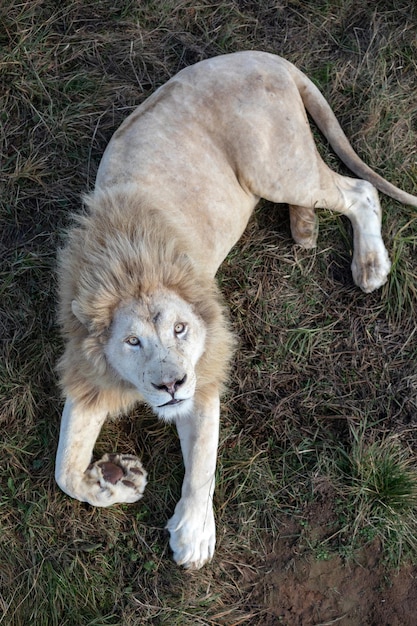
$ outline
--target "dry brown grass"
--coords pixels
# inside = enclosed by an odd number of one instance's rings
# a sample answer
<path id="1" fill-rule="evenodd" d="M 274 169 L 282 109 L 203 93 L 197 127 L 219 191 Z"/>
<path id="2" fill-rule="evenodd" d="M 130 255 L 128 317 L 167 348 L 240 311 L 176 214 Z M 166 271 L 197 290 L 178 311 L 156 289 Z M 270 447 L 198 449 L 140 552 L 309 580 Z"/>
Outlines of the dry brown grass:
<path id="1" fill-rule="evenodd" d="M 98 453 L 111 449 L 138 450 L 149 472 L 149 489 L 140 504 L 99 511 L 63 496 L 52 481 L 61 406 L 53 368 L 62 346 L 55 327 L 55 254 L 70 211 L 78 209 L 80 194 L 91 188 L 99 159 L 111 134 L 133 108 L 180 68 L 211 55 L 256 47 L 283 55 L 306 71 L 325 93 L 360 155 L 388 179 L 414 193 L 417 187 L 417 74 L 416 9 L 408 2 L 300 1 L 209 0 L 94 2 L 40 0 L 4 1 L 0 8 L 0 175 L 1 333 L 0 392 L 1 396 L 0 533 L 0 622 L 6 625 L 141 624 L 271 624 L 282 615 L 259 589 L 283 533 L 291 534 L 291 553 L 282 550 L 283 565 L 300 553 L 304 559 L 325 549 L 349 556 L 357 546 L 345 541 L 358 514 L 337 467 L 340 451 L 351 452 L 358 432 L 365 451 L 392 433 L 411 460 L 416 453 L 417 215 L 408 208 L 383 198 L 385 238 L 395 264 L 388 285 L 377 293 L 365 296 L 353 286 L 349 268 L 351 238 L 347 222 L 322 211 L 319 245 L 315 252 L 296 249 L 290 239 L 287 209 L 264 203 L 255 214 L 243 238 L 224 264 L 219 278 L 240 342 L 229 392 L 224 401 L 216 501 L 219 541 L 214 563 L 192 577 L 172 564 L 163 527 L 179 492 L 182 474 L 181 457 L 175 432 L 142 410 L 106 427 L 97 445 Z M 318 533 L 305 530 L 328 497 L 335 504 Z M 341 166 L 325 144 L 320 149 L 333 168 Z M 357 528 L 358 540 L 369 540 Z"/>

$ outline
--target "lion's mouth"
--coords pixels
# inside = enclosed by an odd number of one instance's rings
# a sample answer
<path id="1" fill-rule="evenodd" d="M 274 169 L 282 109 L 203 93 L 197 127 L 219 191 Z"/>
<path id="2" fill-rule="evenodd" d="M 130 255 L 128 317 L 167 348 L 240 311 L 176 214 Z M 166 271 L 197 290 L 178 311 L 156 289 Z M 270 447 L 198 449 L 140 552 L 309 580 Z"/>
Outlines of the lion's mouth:
<path id="1" fill-rule="evenodd" d="M 160 405 L 158 405 L 158 408 L 167 407 L 165 406 L 170 406 L 182 403 L 183 401 L 183 399 L 173 399 L 168 402 L 164 404 Z"/>

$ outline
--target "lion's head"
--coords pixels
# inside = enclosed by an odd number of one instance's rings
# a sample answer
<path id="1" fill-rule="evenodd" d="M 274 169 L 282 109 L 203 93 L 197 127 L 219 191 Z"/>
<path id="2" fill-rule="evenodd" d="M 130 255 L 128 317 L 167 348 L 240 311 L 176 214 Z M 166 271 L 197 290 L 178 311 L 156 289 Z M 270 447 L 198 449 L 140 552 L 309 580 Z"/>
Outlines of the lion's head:
<path id="1" fill-rule="evenodd" d="M 204 322 L 187 302 L 171 290 L 161 289 L 148 296 L 123 304 L 115 311 L 104 347 L 104 354 L 109 365 L 120 378 L 134 387 L 160 418 L 171 419 L 187 412 L 191 409 L 197 381 L 196 366 L 205 351 L 206 341 L 206 327 Z"/>
<path id="2" fill-rule="evenodd" d="M 60 320 L 67 342 L 66 349 L 59 365 L 64 392 L 87 405 L 104 400 L 111 413 L 122 410 L 137 400 L 144 400 L 163 419 L 172 419 L 191 410 L 195 393 L 204 391 L 204 386 L 214 384 L 219 388 L 224 383 L 233 343 L 216 282 L 193 262 L 193 253 L 173 223 L 169 221 L 163 211 L 126 207 L 127 199 L 103 193 L 87 199 L 90 213 L 78 219 L 79 226 L 72 229 L 67 245 L 60 255 Z M 123 203 L 125 212 L 119 211 Z"/>

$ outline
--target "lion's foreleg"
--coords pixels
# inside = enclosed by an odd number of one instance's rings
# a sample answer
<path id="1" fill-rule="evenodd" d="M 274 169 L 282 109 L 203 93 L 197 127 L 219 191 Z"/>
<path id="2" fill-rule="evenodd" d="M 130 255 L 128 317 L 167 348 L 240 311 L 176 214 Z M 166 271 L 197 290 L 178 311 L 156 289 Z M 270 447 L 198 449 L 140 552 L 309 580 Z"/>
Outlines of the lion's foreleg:
<path id="1" fill-rule="evenodd" d="M 177 505 L 173 516 L 168 522 L 167 527 L 170 532 L 170 544 L 175 561 L 179 564 L 192 569 L 198 569 L 213 557 L 215 545 L 215 525 L 212 501 L 215 483 L 215 475 L 219 430 L 219 419 L 220 407 L 218 391 L 195 402 L 195 413 L 179 418 L 176 423 L 183 455 L 185 471 L 181 498 Z"/>
<path id="2" fill-rule="evenodd" d="M 119 502 L 135 502 L 142 496 L 146 483 L 146 474 L 139 460 L 132 455 L 107 454 L 99 461 L 91 463 L 94 445 L 107 416 L 108 411 L 104 408 L 88 409 L 80 404 L 75 403 L 67 397 L 62 417 L 58 449 L 57 452 L 55 477 L 58 484 L 63 491 L 72 497 L 96 506 L 107 506 Z"/>

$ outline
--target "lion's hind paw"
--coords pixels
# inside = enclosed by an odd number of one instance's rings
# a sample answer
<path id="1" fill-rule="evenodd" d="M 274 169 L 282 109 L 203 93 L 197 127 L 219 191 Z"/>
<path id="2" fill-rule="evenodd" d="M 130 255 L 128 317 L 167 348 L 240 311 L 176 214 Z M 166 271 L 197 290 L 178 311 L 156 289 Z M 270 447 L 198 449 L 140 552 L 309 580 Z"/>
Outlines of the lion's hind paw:
<path id="1" fill-rule="evenodd" d="M 132 455 L 124 454 L 105 454 L 100 460 L 93 463 L 89 466 L 85 473 L 85 478 L 91 488 L 95 493 L 94 504 L 97 506 L 108 506 L 115 503 L 131 503 L 139 500 L 142 496 L 147 482 L 146 478 L 147 474 L 138 458 Z"/>
<path id="2" fill-rule="evenodd" d="M 368 250 L 361 255 L 355 253 L 352 263 L 352 273 L 355 284 L 361 288 L 365 293 L 369 293 L 377 289 L 386 283 L 391 266 L 388 254 L 382 243 L 379 247 L 374 250 Z"/>

